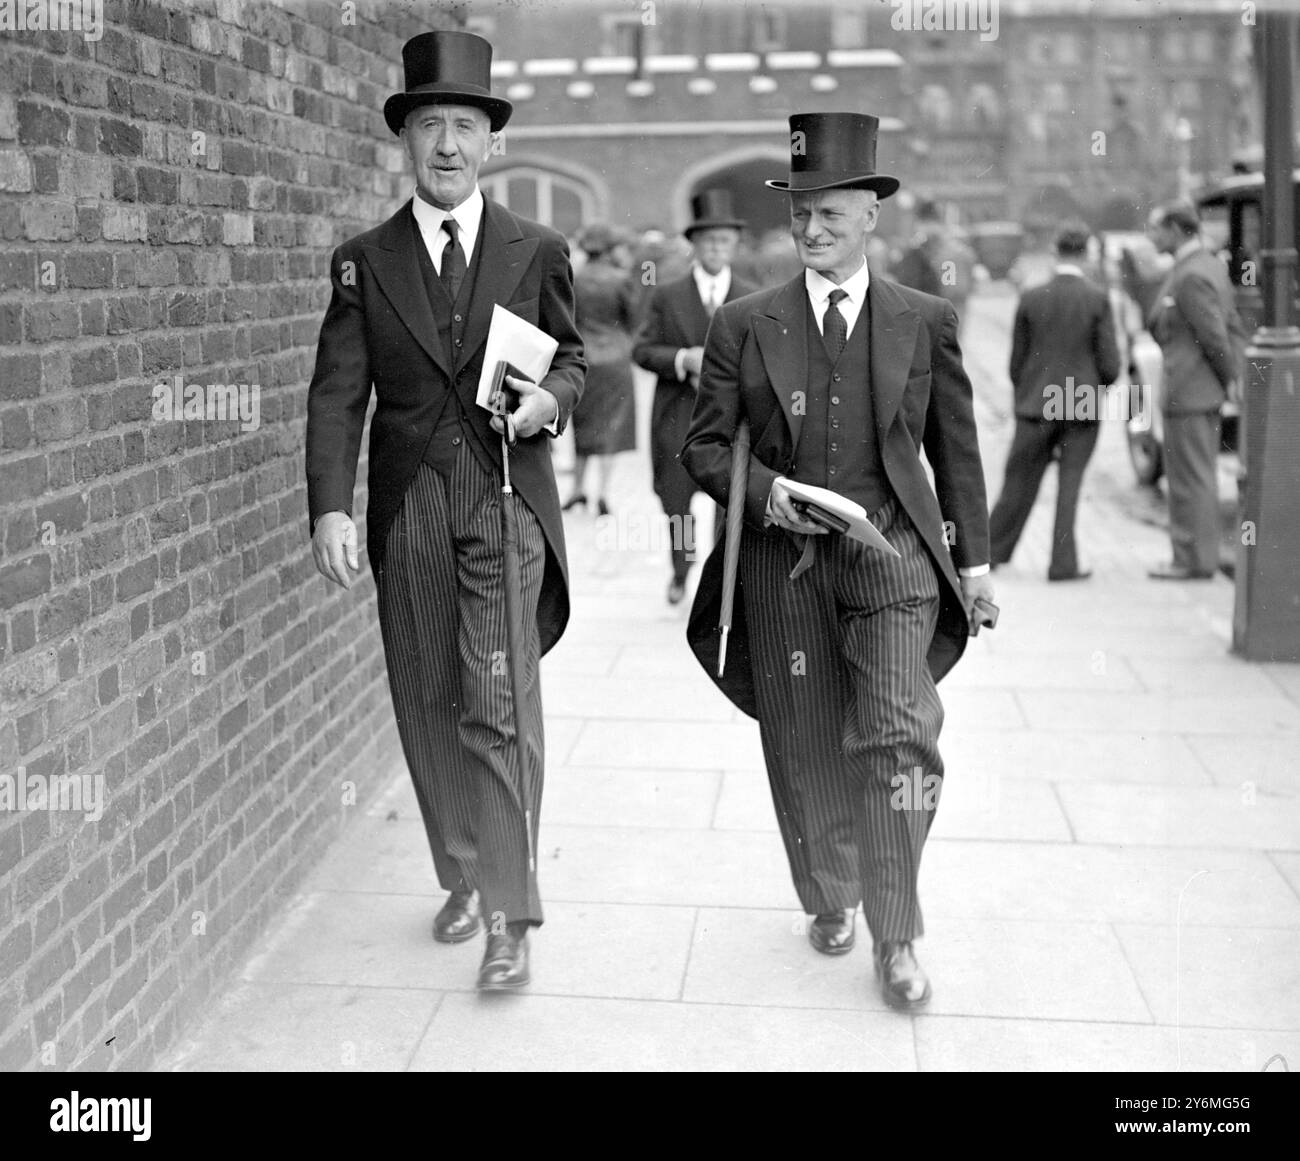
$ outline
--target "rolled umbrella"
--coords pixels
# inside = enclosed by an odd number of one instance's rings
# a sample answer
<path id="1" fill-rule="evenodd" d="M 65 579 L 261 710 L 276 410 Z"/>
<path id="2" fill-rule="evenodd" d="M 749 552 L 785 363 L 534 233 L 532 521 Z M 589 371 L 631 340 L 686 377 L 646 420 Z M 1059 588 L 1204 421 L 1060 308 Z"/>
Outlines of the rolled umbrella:
<path id="1" fill-rule="evenodd" d="M 745 497 L 748 479 L 750 447 L 750 431 L 748 421 L 742 420 L 737 429 L 733 445 L 731 473 L 727 504 L 721 602 L 718 622 L 721 634 L 718 659 L 718 678 L 724 675 L 728 640 L 733 618 L 735 590 Z"/>
<path id="2" fill-rule="evenodd" d="M 532 791 L 530 769 L 527 757 L 529 737 L 525 722 L 526 699 L 524 681 L 524 640 L 522 620 L 523 607 L 518 520 L 515 495 L 511 484 L 509 450 L 515 439 L 513 418 L 503 410 L 501 414 L 503 421 L 502 444 L 503 481 L 501 502 L 503 542 L 503 584 L 507 633 L 507 661 L 510 680 L 516 744 L 517 779 L 512 788 L 516 803 L 524 814 L 530 871 L 536 871 L 532 818 Z"/>

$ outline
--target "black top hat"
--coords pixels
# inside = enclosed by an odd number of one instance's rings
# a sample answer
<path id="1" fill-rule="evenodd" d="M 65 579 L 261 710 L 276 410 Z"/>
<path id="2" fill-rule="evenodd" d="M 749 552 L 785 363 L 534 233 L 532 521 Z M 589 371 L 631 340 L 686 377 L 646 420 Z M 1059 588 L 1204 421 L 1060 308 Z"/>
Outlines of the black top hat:
<path id="1" fill-rule="evenodd" d="M 789 120 L 791 135 L 791 169 L 789 181 L 770 180 L 765 183 L 768 187 L 789 192 L 806 192 L 836 188 L 857 188 L 873 190 L 881 200 L 895 193 L 901 184 L 895 177 L 875 173 L 875 157 L 879 119 L 872 115 L 848 112 L 821 112 L 790 115 Z"/>
<path id="2" fill-rule="evenodd" d="M 733 208 L 731 191 L 726 189 L 712 189 L 702 191 L 691 199 L 692 221 L 682 232 L 689 239 L 694 232 L 714 228 L 726 228 L 743 229 L 746 223 L 737 217 Z"/>
<path id="3" fill-rule="evenodd" d="M 389 97 L 384 106 L 385 121 L 395 134 L 400 132 L 410 111 L 422 105 L 443 103 L 475 106 L 487 111 L 493 132 L 499 132 L 509 119 L 514 107 L 508 100 L 491 96 L 490 86 L 492 47 L 487 40 L 474 34 L 456 31 L 435 31 L 415 36 L 403 46 L 403 56 L 406 90 Z"/>

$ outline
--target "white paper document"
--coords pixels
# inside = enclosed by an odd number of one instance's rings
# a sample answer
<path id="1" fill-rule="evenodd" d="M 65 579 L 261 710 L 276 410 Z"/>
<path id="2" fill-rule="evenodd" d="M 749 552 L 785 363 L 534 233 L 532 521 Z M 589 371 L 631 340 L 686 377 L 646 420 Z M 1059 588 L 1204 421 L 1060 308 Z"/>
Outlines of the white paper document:
<path id="1" fill-rule="evenodd" d="M 526 378 L 535 383 L 540 383 L 548 371 L 559 342 L 535 326 L 499 305 L 494 304 L 476 398 L 477 405 L 492 412 L 490 400 L 496 368 L 499 363 L 508 362 Z"/>
<path id="2" fill-rule="evenodd" d="M 866 510 L 859 504 L 831 490 L 787 479 L 782 477 L 780 481 L 794 500 L 814 504 L 846 522 L 848 527 L 843 534 L 896 558 L 901 555 L 870 522 Z"/>

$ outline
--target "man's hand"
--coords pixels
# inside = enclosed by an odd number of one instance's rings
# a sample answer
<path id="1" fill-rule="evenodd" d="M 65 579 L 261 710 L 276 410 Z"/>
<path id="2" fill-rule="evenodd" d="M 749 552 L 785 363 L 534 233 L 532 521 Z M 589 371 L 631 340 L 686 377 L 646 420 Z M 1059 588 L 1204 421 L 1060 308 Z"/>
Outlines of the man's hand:
<path id="1" fill-rule="evenodd" d="M 357 549 L 357 532 L 354 522 L 346 513 L 336 511 L 323 514 L 316 522 L 312 540 L 313 557 L 318 571 L 328 580 L 346 589 L 350 589 L 353 574 L 360 572 Z"/>
<path id="2" fill-rule="evenodd" d="M 702 369 L 703 346 L 696 346 L 689 348 L 685 348 L 682 358 L 682 365 L 689 378 L 694 376 L 697 383 Z"/>
<path id="3" fill-rule="evenodd" d="M 977 597 L 994 604 L 994 592 L 991 573 L 986 573 L 980 576 L 972 577 L 959 576 L 959 580 L 963 604 L 968 620 L 973 628 L 978 615 L 974 608 L 974 603 Z"/>
<path id="4" fill-rule="evenodd" d="M 520 395 L 520 404 L 511 414 L 516 437 L 526 438 L 536 434 L 558 418 L 558 404 L 554 395 L 538 385 L 527 380 L 506 376 L 505 383 Z M 499 415 L 494 415 L 490 422 L 493 429 L 500 434 L 504 432 L 504 419 Z"/>
<path id="5" fill-rule="evenodd" d="M 824 534 L 829 530 L 800 514 L 795 508 L 789 492 L 778 478 L 773 482 L 769 496 L 769 507 L 773 521 L 778 526 L 789 531 L 801 534 Z"/>

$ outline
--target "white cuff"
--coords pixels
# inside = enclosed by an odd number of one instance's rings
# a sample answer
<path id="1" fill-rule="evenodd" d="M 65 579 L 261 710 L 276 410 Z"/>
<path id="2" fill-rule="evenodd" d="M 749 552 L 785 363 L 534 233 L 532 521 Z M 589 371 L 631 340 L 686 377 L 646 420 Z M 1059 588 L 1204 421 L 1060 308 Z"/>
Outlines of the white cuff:
<path id="1" fill-rule="evenodd" d="M 982 565 L 960 568 L 957 570 L 960 577 L 969 578 L 973 578 L 985 575 L 990 572 L 990 565 L 986 563 Z"/>
<path id="2" fill-rule="evenodd" d="M 681 348 L 676 351 L 674 358 L 674 370 L 678 381 L 683 381 L 687 378 L 687 373 L 684 366 L 684 357 L 687 352 L 687 348 Z"/>

